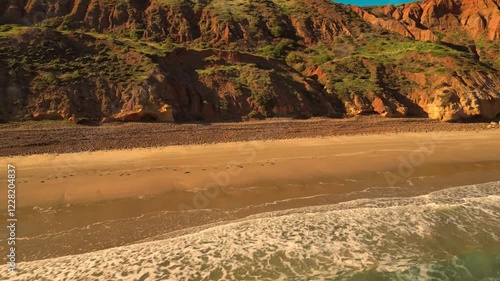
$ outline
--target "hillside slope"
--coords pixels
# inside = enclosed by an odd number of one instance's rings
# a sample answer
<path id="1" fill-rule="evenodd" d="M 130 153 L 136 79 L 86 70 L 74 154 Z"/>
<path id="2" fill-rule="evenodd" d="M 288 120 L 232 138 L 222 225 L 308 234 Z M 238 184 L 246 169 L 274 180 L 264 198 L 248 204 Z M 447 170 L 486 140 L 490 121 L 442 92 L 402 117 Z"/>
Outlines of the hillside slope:
<path id="1" fill-rule="evenodd" d="M 219 121 L 278 116 L 294 117 L 325 116 L 336 117 L 361 114 L 380 114 L 387 117 L 414 116 L 450 121 L 474 118 L 492 119 L 500 115 L 499 0 L 432 0 L 396 6 L 363 8 L 332 3 L 327 0 L 153 0 L 149 1 L 129 0 L 17 0 L 0 3 L 0 120 L 48 119 L 99 120 Z"/>

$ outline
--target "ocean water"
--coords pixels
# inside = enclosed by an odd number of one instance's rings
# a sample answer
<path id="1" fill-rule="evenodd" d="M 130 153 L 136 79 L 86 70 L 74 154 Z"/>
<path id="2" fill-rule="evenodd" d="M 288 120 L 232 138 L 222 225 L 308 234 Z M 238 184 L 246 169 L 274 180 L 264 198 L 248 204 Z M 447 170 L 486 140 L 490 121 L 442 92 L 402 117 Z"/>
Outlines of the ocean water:
<path id="1" fill-rule="evenodd" d="M 17 276 L 9 275 L 3 267 L 0 271 L 0 280 L 500 280 L 500 181 L 482 184 L 450 188 L 415 197 L 398 197 L 355 200 L 336 204 L 295 209 L 255 215 L 238 220 L 194 229 L 174 237 L 83 254 L 19 263 Z"/>

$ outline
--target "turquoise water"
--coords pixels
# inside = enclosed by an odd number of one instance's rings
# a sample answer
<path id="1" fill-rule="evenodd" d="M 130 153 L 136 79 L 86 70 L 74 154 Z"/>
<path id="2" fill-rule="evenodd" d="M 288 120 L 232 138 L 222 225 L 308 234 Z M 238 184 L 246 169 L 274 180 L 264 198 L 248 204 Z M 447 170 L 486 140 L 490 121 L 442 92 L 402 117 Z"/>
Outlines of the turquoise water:
<path id="1" fill-rule="evenodd" d="M 450 188 L 415 197 L 361 199 L 342 203 L 274 212 L 251 216 L 241 220 L 196 229 L 177 237 L 82 254 L 51 259 L 20 263 L 18 275 L 14 277 L 6 275 L 5 270 L 0 270 L 0 280 L 81 280 L 360 280 L 500 280 L 500 182 Z"/>
<path id="2" fill-rule="evenodd" d="M 334 1 L 334 2 L 359 6 L 371 6 L 390 5 L 395 5 L 412 2 L 416 2 L 414 1 L 400 0 L 341 0 L 339 1 Z"/>

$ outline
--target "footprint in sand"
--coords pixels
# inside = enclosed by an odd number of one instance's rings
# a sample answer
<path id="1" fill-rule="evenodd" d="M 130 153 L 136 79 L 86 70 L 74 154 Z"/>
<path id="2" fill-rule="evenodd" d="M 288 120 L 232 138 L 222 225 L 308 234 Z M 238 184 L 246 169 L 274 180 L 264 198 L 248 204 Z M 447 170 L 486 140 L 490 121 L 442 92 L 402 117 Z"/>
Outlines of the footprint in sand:
<path id="1" fill-rule="evenodd" d="M 46 181 L 40 181 L 40 183 L 44 183 Z"/>

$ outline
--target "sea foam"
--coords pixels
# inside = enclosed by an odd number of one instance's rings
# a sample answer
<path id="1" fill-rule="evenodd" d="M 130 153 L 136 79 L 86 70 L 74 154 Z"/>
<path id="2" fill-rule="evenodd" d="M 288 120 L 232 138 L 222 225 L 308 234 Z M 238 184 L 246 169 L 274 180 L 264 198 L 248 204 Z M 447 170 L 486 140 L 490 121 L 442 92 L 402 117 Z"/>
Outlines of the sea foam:
<path id="1" fill-rule="evenodd" d="M 456 276 L 466 279 L 496 278 L 500 250 L 500 182 L 450 188 L 415 197 L 362 199 L 330 205 L 302 208 L 254 215 L 244 219 L 202 229 L 178 237 L 71 256 L 19 263 L 17 276 L 9 275 L 2 266 L 0 280 L 288 280 L 292 278 L 296 280 L 366 280 L 365 277 L 404 280 L 462 280 Z M 477 270 L 469 260 L 483 259 L 481 270 Z"/>

